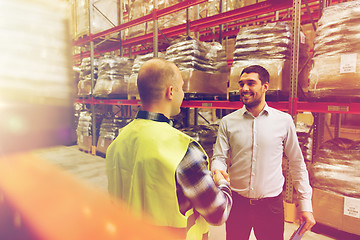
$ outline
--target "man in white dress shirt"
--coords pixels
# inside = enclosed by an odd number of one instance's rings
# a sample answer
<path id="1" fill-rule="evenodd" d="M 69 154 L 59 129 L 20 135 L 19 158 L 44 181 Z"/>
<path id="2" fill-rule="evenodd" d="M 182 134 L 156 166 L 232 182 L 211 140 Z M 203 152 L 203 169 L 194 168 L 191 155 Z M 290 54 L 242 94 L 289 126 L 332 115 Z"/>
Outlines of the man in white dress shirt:
<path id="1" fill-rule="evenodd" d="M 229 173 L 231 181 L 230 185 L 233 192 L 233 206 L 226 225 L 227 240 L 237 240 L 248 239 L 252 228 L 257 239 L 272 240 L 282 240 L 284 231 L 284 213 L 282 193 L 285 180 L 282 171 L 282 164 L 283 152 L 288 157 L 291 175 L 296 189 L 299 194 L 299 217 L 301 222 L 306 222 L 301 234 L 310 229 L 316 223 L 312 213 L 312 206 L 311 202 L 312 192 L 306 167 L 298 141 L 295 126 L 290 115 L 268 106 L 265 100 L 265 94 L 269 86 L 269 74 L 266 69 L 258 65 L 246 67 L 241 73 L 239 83 L 240 87 L 239 91 L 241 100 L 245 104 L 242 108 L 226 116 L 221 120 L 211 165 L 211 171 L 218 169 Z"/>

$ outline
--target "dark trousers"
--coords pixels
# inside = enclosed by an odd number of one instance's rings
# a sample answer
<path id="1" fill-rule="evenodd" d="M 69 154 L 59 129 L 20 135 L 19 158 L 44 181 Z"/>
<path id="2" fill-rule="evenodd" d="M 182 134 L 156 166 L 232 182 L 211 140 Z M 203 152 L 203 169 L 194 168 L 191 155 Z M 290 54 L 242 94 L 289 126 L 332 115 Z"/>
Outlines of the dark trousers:
<path id="1" fill-rule="evenodd" d="M 283 199 L 281 193 L 279 196 L 271 198 L 266 198 L 254 201 L 250 201 L 250 199 L 244 197 L 233 191 L 233 205 L 228 219 L 226 223 L 226 240 L 248 240 L 252 229 L 253 228 L 257 240 L 283 240 L 284 230 L 284 214 Z"/>

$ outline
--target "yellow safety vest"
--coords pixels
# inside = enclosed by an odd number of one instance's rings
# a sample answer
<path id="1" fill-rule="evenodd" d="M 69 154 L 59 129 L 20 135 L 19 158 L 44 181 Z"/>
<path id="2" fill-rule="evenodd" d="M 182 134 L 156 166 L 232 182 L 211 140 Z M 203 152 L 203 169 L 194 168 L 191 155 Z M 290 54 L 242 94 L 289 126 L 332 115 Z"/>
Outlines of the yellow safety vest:
<path id="1" fill-rule="evenodd" d="M 193 210 L 188 211 L 185 216 L 180 213 L 177 199 L 176 190 L 175 172 L 178 165 L 185 155 L 188 147 L 189 143 L 195 140 L 172 127 L 168 123 L 142 119 L 135 119 L 120 131 L 119 135 L 107 149 L 106 158 L 106 167 L 108 178 L 108 187 L 109 193 L 123 200 L 129 204 L 136 215 L 143 217 L 147 215 L 151 217 L 156 225 L 177 228 L 187 228 L 187 240 L 199 240 L 207 237 L 208 225 L 204 219 L 198 214 L 194 214 Z"/>

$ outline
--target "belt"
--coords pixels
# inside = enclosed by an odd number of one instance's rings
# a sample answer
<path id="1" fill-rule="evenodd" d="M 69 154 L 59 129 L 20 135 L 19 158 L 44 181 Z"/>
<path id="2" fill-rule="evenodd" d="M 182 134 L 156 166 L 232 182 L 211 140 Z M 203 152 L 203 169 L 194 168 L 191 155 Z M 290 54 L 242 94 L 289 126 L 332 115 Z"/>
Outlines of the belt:
<path id="1" fill-rule="evenodd" d="M 258 204 L 263 201 L 267 199 L 265 198 L 257 198 L 259 199 L 252 198 L 247 199 L 249 200 L 250 205 L 254 205 Z"/>
<path id="2" fill-rule="evenodd" d="M 280 195 L 273 197 L 257 198 L 247 198 L 240 195 L 239 195 L 242 199 L 246 201 L 251 205 L 256 205 L 262 203 L 276 200 L 282 197 L 282 194 L 278 194 Z"/>

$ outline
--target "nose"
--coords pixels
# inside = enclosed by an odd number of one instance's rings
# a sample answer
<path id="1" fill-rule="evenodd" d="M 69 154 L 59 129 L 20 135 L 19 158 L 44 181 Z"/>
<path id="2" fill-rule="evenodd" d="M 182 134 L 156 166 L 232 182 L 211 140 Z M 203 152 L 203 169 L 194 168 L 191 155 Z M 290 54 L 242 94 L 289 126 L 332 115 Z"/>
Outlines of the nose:
<path id="1" fill-rule="evenodd" d="M 248 85 L 246 84 L 244 84 L 241 88 L 242 91 L 248 91 L 249 89 Z"/>

